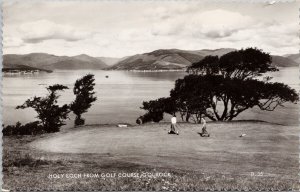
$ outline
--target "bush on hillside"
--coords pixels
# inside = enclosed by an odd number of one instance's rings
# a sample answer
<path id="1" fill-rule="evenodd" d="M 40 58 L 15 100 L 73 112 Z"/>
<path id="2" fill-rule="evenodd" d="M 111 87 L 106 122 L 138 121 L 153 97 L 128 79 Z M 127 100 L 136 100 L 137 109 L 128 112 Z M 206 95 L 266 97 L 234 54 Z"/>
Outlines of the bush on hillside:
<path id="1" fill-rule="evenodd" d="M 41 126 L 39 121 L 36 121 L 28 123 L 24 125 L 23 125 L 19 122 L 18 121 L 15 125 L 11 125 L 3 126 L 3 130 L 2 131 L 4 136 L 19 135 L 35 135 L 45 133 L 44 129 L 43 131 L 43 126 Z"/>
<path id="2" fill-rule="evenodd" d="M 56 85 L 49 86 L 46 88 L 48 92 L 48 94 L 44 97 L 38 97 L 36 96 L 27 100 L 21 105 L 16 107 L 16 109 L 21 109 L 32 108 L 36 111 L 37 115 L 37 117 L 42 125 L 44 130 L 48 133 L 58 132 L 59 131 L 61 126 L 65 125 L 65 120 L 68 119 L 68 115 L 70 111 L 70 107 L 66 104 L 62 105 L 63 106 L 58 105 L 58 99 L 60 96 L 57 92 L 66 90 L 68 87 L 58 84 L 54 84 Z"/>

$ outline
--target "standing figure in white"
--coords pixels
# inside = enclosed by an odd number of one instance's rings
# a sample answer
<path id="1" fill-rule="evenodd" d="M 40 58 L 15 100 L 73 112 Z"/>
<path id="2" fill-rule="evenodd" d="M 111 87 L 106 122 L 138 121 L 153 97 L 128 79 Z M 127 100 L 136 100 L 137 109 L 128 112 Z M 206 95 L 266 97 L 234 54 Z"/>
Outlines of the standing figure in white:
<path id="1" fill-rule="evenodd" d="M 203 118 L 201 118 L 202 123 L 203 121 L 202 129 L 202 133 L 199 134 L 203 137 L 209 137 L 210 136 L 206 129 L 207 128 L 206 125 L 206 120 Z"/>
<path id="2" fill-rule="evenodd" d="M 180 132 L 176 131 L 176 127 L 177 119 L 175 113 L 171 119 L 171 130 L 167 133 L 171 134 L 175 134 L 179 135 L 179 133 Z"/>

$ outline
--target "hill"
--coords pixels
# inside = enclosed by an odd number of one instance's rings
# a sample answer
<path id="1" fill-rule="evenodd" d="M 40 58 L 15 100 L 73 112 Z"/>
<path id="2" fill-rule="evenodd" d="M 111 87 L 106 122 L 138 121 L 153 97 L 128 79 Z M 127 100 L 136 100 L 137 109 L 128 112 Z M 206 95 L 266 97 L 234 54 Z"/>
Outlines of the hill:
<path id="1" fill-rule="evenodd" d="M 96 69 L 125 70 L 180 70 L 185 68 L 195 62 L 199 61 L 208 55 L 221 56 L 235 50 L 230 48 L 222 48 L 211 50 L 207 49 L 199 50 L 190 50 L 168 49 L 161 49 L 150 52 L 121 58 L 103 57 L 94 57 L 84 54 L 70 57 L 68 56 L 59 56 L 43 53 L 34 53 L 22 55 L 12 54 L 3 55 L 3 66 L 5 70 L 7 68 L 12 69 L 31 67 L 41 70 L 70 69 Z M 282 56 L 272 55 L 273 65 L 280 67 L 295 67 L 299 65 L 300 61 L 300 54 L 292 54 L 290 55 Z"/>
<path id="2" fill-rule="evenodd" d="M 211 50 L 207 49 L 199 50 L 189 50 L 167 49 L 161 49 L 148 53 L 134 55 L 120 61 L 107 69 L 116 70 L 170 70 L 183 69 L 195 62 L 198 62 L 206 56 L 210 55 L 217 56 L 221 56 L 230 52 L 234 51 L 236 49 L 226 48 L 217 49 Z M 286 57 L 280 56 L 272 55 L 272 61 L 273 61 L 272 65 L 279 67 L 293 67 L 298 66 L 298 63 L 291 59 Z"/>
<path id="3" fill-rule="evenodd" d="M 194 53 L 191 51 L 187 51 L 175 49 L 161 49 L 149 53 L 139 54 L 132 56 L 129 57 L 119 62 L 115 65 L 109 68 L 109 69 L 116 70 L 170 70 L 183 69 L 188 66 L 195 62 L 199 61 L 204 58 L 200 54 Z"/>
<path id="4" fill-rule="evenodd" d="M 51 70 L 36 68 L 37 67 L 32 67 L 24 65 L 14 65 L 6 66 L 8 65 L 3 65 L 2 72 L 6 72 L 19 71 L 41 71 L 50 73 L 52 72 Z"/>
<path id="5" fill-rule="evenodd" d="M 204 57 L 210 55 L 215 56 L 219 56 L 219 57 L 223 55 L 236 50 L 237 49 L 229 48 L 222 48 L 218 49 L 205 49 L 193 51 L 190 51 L 200 55 Z"/>
<path id="6" fill-rule="evenodd" d="M 97 57 L 97 59 L 98 59 L 105 63 L 106 65 L 111 66 L 121 61 L 122 60 L 128 58 L 126 57 L 121 58 L 107 57 Z"/>
<path id="7" fill-rule="evenodd" d="M 287 57 L 279 56 L 272 55 L 272 65 L 279 67 L 295 67 L 299 66 L 299 63 L 298 63 L 291 59 Z"/>
<path id="8" fill-rule="evenodd" d="M 4 55 L 3 58 L 3 62 L 4 68 L 9 68 L 20 65 L 24 66 L 33 67 L 41 69 L 53 70 L 58 69 L 102 69 L 107 67 L 107 65 L 102 61 L 96 58 L 86 55 L 79 55 L 71 57 L 65 56 L 57 56 L 49 54 L 43 53 L 33 53 L 29 54 L 21 55 L 12 54 Z"/>
<path id="9" fill-rule="evenodd" d="M 80 54 L 82 55 L 79 55 L 71 57 L 67 57 L 61 60 L 51 64 L 47 65 L 46 68 L 59 69 L 103 69 L 107 67 L 107 65 L 102 61 L 96 58 L 89 56 L 85 54 Z"/>
<path id="10" fill-rule="evenodd" d="M 300 63 L 300 53 L 296 53 L 298 54 L 289 54 L 284 56 L 286 57 L 296 62 L 296 63 Z"/>

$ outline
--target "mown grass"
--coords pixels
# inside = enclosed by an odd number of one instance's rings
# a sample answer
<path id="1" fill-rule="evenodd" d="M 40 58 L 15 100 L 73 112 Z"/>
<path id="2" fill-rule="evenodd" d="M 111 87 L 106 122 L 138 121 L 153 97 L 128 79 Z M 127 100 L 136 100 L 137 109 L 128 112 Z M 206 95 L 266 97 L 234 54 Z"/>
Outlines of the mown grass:
<path id="1" fill-rule="evenodd" d="M 201 173 L 193 171 L 179 170 L 172 170 L 156 167 L 149 167 L 127 162 L 106 160 L 102 161 L 100 155 L 86 154 L 69 154 L 45 153 L 33 150 L 26 145 L 36 139 L 45 136 L 4 137 L 3 149 L 4 155 L 3 157 L 4 189 L 27 191 L 25 190 L 65 190 L 72 191 L 95 190 L 147 190 L 156 191 L 161 190 L 165 191 L 192 190 L 196 191 L 205 190 L 203 191 L 212 190 L 268 190 L 299 190 L 298 179 L 294 177 L 288 178 L 279 178 L 244 175 L 236 175 L 216 173 Z M 116 177 L 102 177 L 100 173 L 137 173 L 141 174 L 146 172 L 154 174 L 158 172 L 170 173 L 171 177 Z M 100 177 L 97 178 L 83 178 L 77 179 L 73 178 L 49 179 L 49 174 L 71 174 L 98 173 Z"/>

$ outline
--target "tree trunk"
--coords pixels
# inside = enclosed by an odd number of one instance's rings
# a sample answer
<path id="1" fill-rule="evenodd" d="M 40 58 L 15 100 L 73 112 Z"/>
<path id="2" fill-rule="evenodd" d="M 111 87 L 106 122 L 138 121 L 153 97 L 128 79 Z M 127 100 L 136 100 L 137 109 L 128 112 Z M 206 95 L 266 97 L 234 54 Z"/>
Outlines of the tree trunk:
<path id="1" fill-rule="evenodd" d="M 184 113 L 182 112 L 180 112 L 180 115 L 183 122 L 184 120 Z"/>
<path id="2" fill-rule="evenodd" d="M 190 113 L 187 112 L 186 115 L 186 122 L 189 122 L 190 117 Z"/>
<path id="3" fill-rule="evenodd" d="M 233 112 L 228 119 L 228 121 L 230 121 L 234 118 L 236 117 L 242 112 L 249 108 L 249 107 L 242 109 L 237 111 L 235 114 Z"/>
<path id="4" fill-rule="evenodd" d="M 226 97 L 223 102 L 224 104 L 224 108 L 221 118 L 222 122 L 223 121 L 227 115 L 228 109 L 228 101 L 229 101 Z"/>
<path id="5" fill-rule="evenodd" d="M 217 121 L 217 119 L 216 119 L 210 115 L 206 114 L 205 115 L 206 117 L 213 121 Z"/>
<path id="6" fill-rule="evenodd" d="M 85 121 L 85 120 L 81 118 L 81 115 L 77 115 L 75 119 L 75 126 L 84 125 Z"/>
<path id="7" fill-rule="evenodd" d="M 215 116 L 217 120 L 220 120 L 220 117 L 219 117 L 216 107 L 217 109 L 217 104 L 215 103 L 213 103 L 212 106 L 213 111 Z"/>

